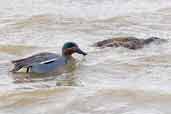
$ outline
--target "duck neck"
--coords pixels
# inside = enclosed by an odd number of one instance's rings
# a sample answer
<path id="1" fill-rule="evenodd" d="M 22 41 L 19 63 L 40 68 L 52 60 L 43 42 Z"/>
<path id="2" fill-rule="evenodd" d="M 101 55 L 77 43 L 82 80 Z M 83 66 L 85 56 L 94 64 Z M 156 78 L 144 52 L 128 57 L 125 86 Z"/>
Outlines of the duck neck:
<path id="1" fill-rule="evenodd" d="M 66 58 L 67 59 L 68 59 L 72 58 L 71 54 L 69 54 L 62 52 L 62 56 Z"/>

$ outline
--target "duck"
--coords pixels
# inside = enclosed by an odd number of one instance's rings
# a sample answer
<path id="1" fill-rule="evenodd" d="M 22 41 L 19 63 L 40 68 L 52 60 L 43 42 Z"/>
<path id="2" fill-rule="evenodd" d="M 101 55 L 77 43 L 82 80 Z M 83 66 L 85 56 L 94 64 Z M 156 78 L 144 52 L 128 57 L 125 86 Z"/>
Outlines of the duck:
<path id="1" fill-rule="evenodd" d="M 87 53 L 81 50 L 78 45 L 74 42 L 65 42 L 62 48 L 62 55 L 59 55 L 55 53 L 46 52 L 42 52 L 28 57 L 16 60 L 11 61 L 11 62 L 14 66 L 14 67 L 11 71 L 14 73 L 19 71 L 20 69 L 25 68 L 26 68 L 26 73 L 32 72 L 35 73 L 39 73 L 39 74 L 52 72 L 67 64 L 72 57 L 72 54 L 76 53 L 81 54 L 86 57 Z"/>
<path id="2" fill-rule="evenodd" d="M 93 46 L 98 47 L 104 48 L 107 47 L 122 47 L 134 50 L 140 49 L 144 47 L 146 45 L 148 45 L 152 43 L 153 42 L 159 43 L 166 42 L 166 40 L 164 39 L 162 39 L 158 37 L 150 37 L 146 39 L 139 38 L 133 37 L 116 37 L 114 38 L 107 39 L 100 41 L 99 41 L 93 44 Z"/>

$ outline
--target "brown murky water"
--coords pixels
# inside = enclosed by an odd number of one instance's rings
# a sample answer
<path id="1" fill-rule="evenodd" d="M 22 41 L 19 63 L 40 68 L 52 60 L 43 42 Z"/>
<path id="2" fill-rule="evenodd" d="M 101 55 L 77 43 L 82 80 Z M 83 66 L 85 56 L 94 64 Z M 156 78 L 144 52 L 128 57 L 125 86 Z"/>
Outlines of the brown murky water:
<path id="1" fill-rule="evenodd" d="M 170 114 L 171 96 L 171 52 L 170 40 L 171 20 L 171 2 L 168 0 L 142 0 L 94 0 L 90 1 L 70 0 L 8 0 L 0 2 L 0 41 L 0 100 L 0 114 L 76 114 Z M 28 74 L 22 72 L 14 74 L 9 72 L 13 66 L 9 63 L 12 60 L 40 52 L 45 51 L 61 53 L 61 48 L 65 41 L 73 41 L 78 43 L 82 49 L 88 51 L 88 56 L 84 57 L 75 54 L 76 64 L 69 66 L 69 72 L 60 75 L 52 74 L 48 76 L 37 75 L 28 78 Z M 135 51 L 122 48 L 112 48 L 100 49 L 90 46 L 95 42 L 106 38 L 110 38 L 116 36 L 133 36 L 141 38 L 146 38 L 152 36 L 160 37 L 164 39 L 168 39 L 168 43 L 158 45 L 152 44 L 142 49 Z"/>

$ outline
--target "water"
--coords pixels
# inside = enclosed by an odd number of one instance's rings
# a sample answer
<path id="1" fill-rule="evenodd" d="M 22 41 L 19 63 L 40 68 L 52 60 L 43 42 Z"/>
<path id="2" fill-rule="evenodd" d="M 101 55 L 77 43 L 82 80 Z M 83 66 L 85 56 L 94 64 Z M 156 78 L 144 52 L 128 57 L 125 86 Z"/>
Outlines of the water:
<path id="1" fill-rule="evenodd" d="M 4 1 L 0 1 L 0 62 L 0 114 L 58 114 L 144 114 L 170 114 L 171 96 L 171 80 L 170 76 L 171 70 L 171 44 L 170 40 L 171 34 L 170 32 L 171 28 L 171 1 L 167 0 L 90 0 L 29 0 L 8 0 Z M 9 71 L 12 67 L 9 61 L 15 59 L 27 56 L 36 53 L 44 51 L 56 52 L 60 54 L 62 45 L 67 41 L 73 41 L 78 43 L 82 49 L 88 51 L 88 56 L 84 57 L 78 55 L 74 55 L 77 60 L 76 66 L 68 73 L 60 75 L 54 75 L 47 77 L 33 77 L 29 81 L 26 73 L 12 74 Z M 134 36 L 140 38 L 146 38 L 152 36 L 160 37 L 164 39 L 169 39 L 168 43 L 157 45 L 153 44 L 139 50 L 134 51 L 123 48 L 114 48 L 98 49 L 91 46 L 94 42 L 108 38 L 119 36 Z M 19 80 L 15 80 L 17 76 Z"/>

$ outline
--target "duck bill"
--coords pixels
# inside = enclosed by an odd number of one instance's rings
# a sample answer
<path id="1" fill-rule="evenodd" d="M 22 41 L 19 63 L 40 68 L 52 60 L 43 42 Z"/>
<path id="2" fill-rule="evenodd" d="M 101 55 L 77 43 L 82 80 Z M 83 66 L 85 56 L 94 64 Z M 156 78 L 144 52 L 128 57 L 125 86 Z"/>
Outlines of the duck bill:
<path id="1" fill-rule="evenodd" d="M 80 49 L 78 47 L 76 51 L 78 54 L 81 54 L 85 56 L 88 54 L 86 53 Z"/>

